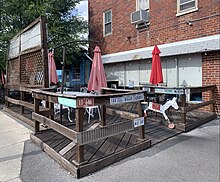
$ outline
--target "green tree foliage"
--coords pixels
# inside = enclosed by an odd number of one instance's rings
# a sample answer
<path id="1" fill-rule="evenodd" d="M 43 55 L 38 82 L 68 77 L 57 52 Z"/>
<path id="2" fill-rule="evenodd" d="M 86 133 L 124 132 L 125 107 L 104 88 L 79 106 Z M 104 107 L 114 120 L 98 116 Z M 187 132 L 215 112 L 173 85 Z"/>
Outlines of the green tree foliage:
<path id="1" fill-rule="evenodd" d="M 73 41 L 74 40 L 79 39 L 80 34 L 87 32 L 87 22 L 77 15 L 73 15 L 73 12 L 76 5 L 81 0 L 0 0 L 0 70 L 5 67 L 6 52 L 9 40 L 15 36 L 18 32 L 27 26 L 32 22 L 38 17 L 42 15 L 47 17 L 48 23 L 47 21 L 49 47 L 54 47 L 65 42 Z M 70 45 L 71 49 L 77 49 L 77 44 L 73 45 Z M 57 50 L 56 52 L 61 54 L 61 50 Z M 77 50 L 69 51 L 67 52 L 76 52 Z M 67 55 L 70 63 L 71 58 Z"/>

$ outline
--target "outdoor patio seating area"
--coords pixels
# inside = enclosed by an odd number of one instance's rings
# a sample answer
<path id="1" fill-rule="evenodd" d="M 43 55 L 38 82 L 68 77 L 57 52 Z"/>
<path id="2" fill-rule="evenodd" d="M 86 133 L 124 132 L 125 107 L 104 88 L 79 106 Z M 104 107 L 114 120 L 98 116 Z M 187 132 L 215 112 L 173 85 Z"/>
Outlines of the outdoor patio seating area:
<path id="1" fill-rule="evenodd" d="M 216 117 L 215 113 L 208 111 L 201 110 L 202 107 L 212 104 L 212 101 L 190 105 L 188 102 L 183 108 L 183 103 L 184 93 L 180 89 L 179 111 L 172 108 L 168 109 L 166 113 L 169 118 L 175 125 L 175 129 L 168 129 L 166 121 L 162 114 L 149 110 L 147 112 L 147 117 L 144 117 L 144 111 L 142 101 L 146 102 L 148 97 L 146 90 L 131 90 L 103 88 L 100 95 L 82 96 L 63 94 L 58 93 L 53 89 L 43 89 L 33 90 L 32 94 L 34 99 L 34 103 L 32 107 L 24 107 L 24 113 L 18 114 L 20 107 L 11 99 L 13 104 L 9 104 L 4 110 L 19 118 L 33 127 L 35 131 L 30 138 L 55 160 L 74 175 L 78 178 L 82 177 L 124 158 L 146 149 L 158 143 L 199 126 L 204 123 L 209 121 Z M 97 111 L 88 123 L 88 115 L 84 114 L 86 107 L 99 105 L 101 109 L 101 122 Z M 56 103 L 71 107 L 71 113 L 70 117 L 73 122 L 69 122 L 68 117 L 68 111 L 64 109 L 61 114 L 55 115 L 53 107 Z M 208 91 L 213 89 L 213 85 L 208 87 L 199 87 L 196 91 Z M 48 103 L 46 109 L 39 105 L 43 99 Z M 152 92 L 162 92 L 162 90 L 156 90 L 156 88 L 150 88 Z M 195 88 L 191 88 L 192 92 L 196 92 Z"/>

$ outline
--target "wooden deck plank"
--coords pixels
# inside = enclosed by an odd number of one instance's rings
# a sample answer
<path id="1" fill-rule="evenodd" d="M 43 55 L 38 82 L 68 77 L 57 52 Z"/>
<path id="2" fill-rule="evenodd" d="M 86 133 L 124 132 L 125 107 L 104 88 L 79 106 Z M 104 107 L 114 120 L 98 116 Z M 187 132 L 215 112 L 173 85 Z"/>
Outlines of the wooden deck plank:
<path id="1" fill-rule="evenodd" d="M 99 140 L 101 141 L 91 143 L 87 145 L 84 146 L 84 152 L 85 150 L 84 155 L 85 162 L 86 161 L 88 161 L 91 157 L 92 154 L 93 156 L 96 151 L 98 147 L 99 148 L 102 143 L 104 140 Z M 115 116 L 110 115 L 106 115 L 106 120 L 107 124 L 108 124 L 112 122 L 113 119 L 114 121 Z"/>
<path id="2" fill-rule="evenodd" d="M 77 176 L 77 174 L 78 168 L 69 161 L 64 158 L 61 156 L 49 146 L 43 142 L 37 137 L 35 135 L 31 134 L 31 136 L 30 136 L 32 141 L 38 145 L 38 146 L 55 160 L 66 169 L 72 173 L 73 175 Z"/>
<path id="3" fill-rule="evenodd" d="M 113 124 L 115 124 L 120 122 L 124 120 L 124 118 L 120 118 L 119 116 L 113 116 L 115 117 L 111 119 L 113 120 L 108 123 Z"/>
<path id="4" fill-rule="evenodd" d="M 151 132 L 157 130 L 158 130 L 158 125 L 162 125 L 158 122 L 156 121 L 150 121 L 152 122 L 148 122 L 145 126 L 145 133 Z M 135 134 L 135 135 L 139 135 L 139 130 L 135 130 L 131 132 Z"/>
<path id="5" fill-rule="evenodd" d="M 85 151 L 84 156 L 85 161 L 90 161 L 91 159 L 99 149 L 105 142 L 106 139 L 103 139 L 96 142 L 93 142 L 92 145 L 88 144 L 84 146 Z"/>
<path id="6" fill-rule="evenodd" d="M 121 141 L 121 140 L 123 137 L 125 133 L 123 133 L 112 137 L 112 139 L 113 139 L 111 143 L 102 157 L 104 157 L 110 155 L 114 153 L 118 146 Z"/>
<path id="7" fill-rule="evenodd" d="M 129 111 L 130 112 L 134 104 L 132 103 L 128 103 L 126 107 L 126 111 Z"/>
<path id="8" fill-rule="evenodd" d="M 80 172 L 80 177 L 82 177 L 96 171 L 101 169 L 111 164 L 123 159 L 139 152 L 150 147 L 151 146 L 150 141 L 144 141 L 134 146 L 127 149 L 121 150 L 117 152 L 113 155 L 106 156 L 106 157 L 88 164 L 86 165 L 84 165 L 79 168 Z"/>
<path id="9" fill-rule="evenodd" d="M 125 134 L 121 140 L 118 146 L 115 151 L 116 152 L 117 152 L 126 148 L 127 144 L 128 144 L 132 134 L 128 133 L 125 133 Z"/>
<path id="10" fill-rule="evenodd" d="M 50 146 L 50 147 L 54 149 L 54 148 L 58 146 L 64 142 L 66 138 L 62 136 L 62 138 L 57 141 L 52 143 Z"/>
<path id="11" fill-rule="evenodd" d="M 69 144 L 62 148 L 63 149 L 59 151 L 59 154 L 62 155 L 66 154 L 70 149 L 76 146 L 76 141 L 71 141 Z"/>
<path id="12" fill-rule="evenodd" d="M 138 113 L 137 112 L 138 103 L 133 103 L 132 107 L 131 108 L 130 112 L 134 113 Z"/>
<path id="13" fill-rule="evenodd" d="M 112 137 L 108 137 L 105 141 L 100 147 L 89 160 L 89 161 L 93 161 L 101 158 L 104 154 L 107 149 L 111 144 L 112 140 L 113 140 Z"/>
<path id="14" fill-rule="evenodd" d="M 46 142 L 50 140 L 57 135 L 58 135 L 58 133 L 51 129 L 43 131 L 42 131 L 39 133 L 35 134 L 36 136 L 44 142 L 46 143 Z"/>
<path id="15" fill-rule="evenodd" d="M 106 120 L 107 121 L 107 125 L 113 124 L 115 121 L 116 120 L 120 117 L 118 117 L 113 115 L 109 115 L 110 117 L 109 116 L 108 121 Z"/>
<path id="16" fill-rule="evenodd" d="M 55 146 L 58 144 L 56 143 L 60 143 L 58 142 L 64 138 L 64 136 L 58 133 L 56 134 L 58 135 L 56 135 L 49 140 L 45 141 L 46 144 L 50 146 L 51 146 L 52 149 L 54 145 Z"/>
<path id="17" fill-rule="evenodd" d="M 71 157 L 72 159 L 75 154 L 76 156 L 76 146 L 73 146 L 70 150 L 63 155 L 63 157 L 69 161 L 71 161 Z"/>
<path id="18" fill-rule="evenodd" d="M 88 153 L 86 152 L 92 152 L 90 150 L 91 146 L 92 148 L 94 144 L 95 145 L 96 142 L 92 142 L 94 143 L 90 143 L 89 145 L 85 145 L 84 147 L 85 153 L 84 154 Z M 107 124 L 113 122 L 111 121 L 112 119 L 113 118 L 115 117 L 111 115 L 106 115 L 106 122 Z"/>
<path id="19" fill-rule="evenodd" d="M 70 142 L 71 144 L 71 140 L 67 138 L 65 138 L 64 141 L 61 141 L 63 142 L 58 145 L 54 147 L 54 150 L 59 153 L 59 151 L 66 147 Z"/>
<path id="20" fill-rule="evenodd" d="M 126 148 L 128 148 L 134 146 L 136 143 L 137 145 L 137 139 L 138 137 L 137 136 L 132 134 L 128 143 L 126 146 Z"/>
<path id="21" fill-rule="evenodd" d="M 150 132 L 145 132 L 145 135 L 147 139 L 150 139 L 152 144 L 155 144 L 169 138 L 173 136 L 175 136 L 180 133 L 181 133 L 181 131 L 173 130 L 167 129 L 169 128 L 165 128 L 162 126 L 158 126 L 157 129 L 154 130 Z"/>

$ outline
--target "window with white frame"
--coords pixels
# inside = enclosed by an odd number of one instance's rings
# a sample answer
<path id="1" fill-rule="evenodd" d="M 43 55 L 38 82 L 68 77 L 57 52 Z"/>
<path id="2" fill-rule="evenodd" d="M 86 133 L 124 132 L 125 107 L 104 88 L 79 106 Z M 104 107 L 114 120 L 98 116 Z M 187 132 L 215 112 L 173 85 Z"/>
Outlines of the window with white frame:
<path id="1" fill-rule="evenodd" d="M 148 11 L 149 9 L 149 0 L 137 0 L 136 3 L 137 1 L 136 6 L 137 4 L 137 10 L 141 10 L 140 9 Z"/>
<path id="2" fill-rule="evenodd" d="M 198 10 L 198 0 L 177 0 L 177 15 L 180 14 L 180 15 L 183 14 L 194 11 Z"/>
<path id="3" fill-rule="evenodd" d="M 104 36 L 111 34 L 112 34 L 112 10 L 107 10 L 109 11 L 104 12 L 104 28 L 103 26 L 104 30 Z"/>
<path id="4" fill-rule="evenodd" d="M 136 0 L 136 11 L 143 10 L 147 11 L 149 14 L 149 0 Z M 144 23 L 139 23 L 141 24 L 136 24 L 136 28 L 139 30 L 141 30 L 146 29 L 148 24 Z"/>

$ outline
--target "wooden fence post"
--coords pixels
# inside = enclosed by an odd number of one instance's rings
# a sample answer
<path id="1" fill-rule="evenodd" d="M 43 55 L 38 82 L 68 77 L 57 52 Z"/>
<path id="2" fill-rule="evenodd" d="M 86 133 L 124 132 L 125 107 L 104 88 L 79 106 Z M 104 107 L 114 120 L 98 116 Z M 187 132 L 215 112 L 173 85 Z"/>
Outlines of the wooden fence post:
<path id="1" fill-rule="evenodd" d="M 101 121 L 100 125 L 103 126 L 107 125 L 106 124 L 106 105 L 103 104 L 101 107 Z"/>
<path id="2" fill-rule="evenodd" d="M 185 93 L 181 94 L 180 98 L 181 96 L 181 105 L 183 109 L 183 111 L 181 113 L 181 119 L 183 124 L 186 124 L 186 97 L 185 90 L 184 88 L 184 92 Z"/>
<path id="3" fill-rule="evenodd" d="M 101 120 L 100 124 L 101 126 L 105 126 L 106 124 L 106 106 L 104 103 L 101 107 Z M 102 89 L 101 90 L 101 94 L 106 94 L 106 90 Z"/>
<path id="4" fill-rule="evenodd" d="M 49 103 L 49 109 L 53 111 L 53 116 L 52 114 L 49 118 L 53 120 L 54 120 L 54 103 L 50 102 Z"/>
<path id="5" fill-rule="evenodd" d="M 76 131 L 79 132 L 83 131 L 83 108 L 77 108 L 76 111 Z M 84 146 L 79 146 L 78 142 L 76 145 L 77 160 L 79 164 L 80 163 L 84 160 Z"/>
<path id="6" fill-rule="evenodd" d="M 209 100 L 213 100 L 214 98 L 214 92 L 213 94 L 214 90 L 212 89 L 210 90 L 209 91 Z M 214 107 L 214 103 L 210 105 L 210 111 L 213 112 L 215 111 Z"/>
<path id="7" fill-rule="evenodd" d="M 34 111 L 35 113 L 39 113 L 39 108 L 40 100 L 36 98 L 34 98 Z M 38 121 L 34 120 L 34 132 L 36 133 L 40 131 L 40 123 Z"/>
<path id="8" fill-rule="evenodd" d="M 20 91 L 20 97 L 21 101 L 24 101 L 24 91 Z M 20 107 L 21 109 L 21 114 L 25 113 L 24 112 L 24 106 L 21 105 Z"/>
<path id="9" fill-rule="evenodd" d="M 5 94 L 8 98 L 10 95 L 10 90 L 11 89 L 7 88 L 5 90 Z M 9 105 L 9 103 L 6 99 L 5 101 L 5 105 L 8 109 Z"/>
<path id="10" fill-rule="evenodd" d="M 145 137 L 145 123 L 144 121 L 144 125 L 140 126 L 139 129 L 139 135 L 140 139 L 144 139 Z M 139 117 L 143 117 L 144 115 L 142 108 L 141 102 L 138 102 L 138 113 Z"/>

